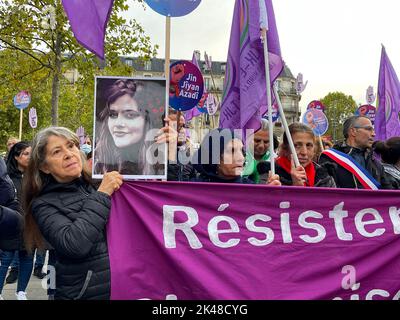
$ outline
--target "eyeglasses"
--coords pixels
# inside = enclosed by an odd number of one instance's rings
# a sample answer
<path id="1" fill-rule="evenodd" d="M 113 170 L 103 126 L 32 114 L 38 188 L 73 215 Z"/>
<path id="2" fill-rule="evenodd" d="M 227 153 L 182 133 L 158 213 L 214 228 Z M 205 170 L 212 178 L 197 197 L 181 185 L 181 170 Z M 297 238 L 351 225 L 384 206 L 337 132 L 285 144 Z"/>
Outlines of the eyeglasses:
<path id="1" fill-rule="evenodd" d="M 367 126 L 355 126 L 352 128 L 360 129 L 358 128 L 364 129 L 368 131 L 374 131 L 374 127 L 369 125 L 365 125 Z"/>

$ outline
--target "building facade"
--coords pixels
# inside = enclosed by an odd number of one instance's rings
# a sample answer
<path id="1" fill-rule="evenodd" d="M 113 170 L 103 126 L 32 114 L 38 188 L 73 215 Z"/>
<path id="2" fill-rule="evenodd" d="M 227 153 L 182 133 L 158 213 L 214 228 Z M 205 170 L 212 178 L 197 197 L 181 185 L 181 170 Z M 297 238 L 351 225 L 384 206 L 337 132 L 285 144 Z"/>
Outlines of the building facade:
<path id="1" fill-rule="evenodd" d="M 278 84 L 278 90 L 279 94 L 288 124 L 299 121 L 300 115 L 300 109 L 299 104 L 301 97 L 296 91 L 295 85 L 296 80 L 286 63 L 284 68 L 277 80 Z M 216 96 L 219 101 L 221 100 L 226 68 L 226 62 L 212 61 L 212 70 L 207 70 L 205 61 L 200 60 L 199 64 L 203 75 L 205 88 Z M 122 60 L 126 65 L 131 66 L 134 70 L 134 76 L 149 77 L 164 77 L 164 59 L 155 58 L 148 61 L 143 61 L 137 58 L 123 57 Z M 219 112 L 214 116 L 204 115 L 193 119 L 189 126 L 197 131 L 201 128 L 206 128 L 211 129 L 217 127 L 219 122 Z M 283 132 L 283 128 L 279 118 L 275 125 L 274 132 L 280 137 Z M 171 60 L 171 64 L 177 61 L 179 60 Z M 205 134 L 200 134 L 201 138 Z"/>

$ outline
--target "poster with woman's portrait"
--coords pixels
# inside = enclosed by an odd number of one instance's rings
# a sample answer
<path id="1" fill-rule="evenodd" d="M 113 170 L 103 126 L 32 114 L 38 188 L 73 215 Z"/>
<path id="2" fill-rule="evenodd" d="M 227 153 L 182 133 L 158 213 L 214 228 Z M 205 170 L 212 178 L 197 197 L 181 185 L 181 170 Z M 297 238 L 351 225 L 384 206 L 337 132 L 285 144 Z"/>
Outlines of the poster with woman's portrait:
<path id="1" fill-rule="evenodd" d="M 166 179 L 166 163 L 167 152 L 165 143 L 159 145 L 155 142 L 159 129 L 163 127 L 163 121 L 165 114 L 165 98 L 166 82 L 164 78 L 102 77 L 96 77 L 95 86 L 94 143 L 92 174 L 94 179 L 101 179 L 105 172 L 116 171 L 120 172 L 125 179 Z"/>

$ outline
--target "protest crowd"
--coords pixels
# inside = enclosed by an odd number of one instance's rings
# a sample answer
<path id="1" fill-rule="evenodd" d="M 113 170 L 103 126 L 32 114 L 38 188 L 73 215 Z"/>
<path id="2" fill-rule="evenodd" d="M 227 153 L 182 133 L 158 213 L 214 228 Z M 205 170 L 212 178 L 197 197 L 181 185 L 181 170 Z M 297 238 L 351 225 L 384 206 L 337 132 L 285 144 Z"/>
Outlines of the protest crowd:
<path id="1" fill-rule="evenodd" d="M 12 136 L 2 143 L 8 152 L 0 160 L 0 300 L 4 300 L 3 290 L 8 284 L 17 283 L 16 300 L 30 300 L 27 290 L 32 277 L 48 280 L 47 293 L 49 300 L 109 300 L 119 288 L 113 280 L 113 265 L 116 261 L 123 266 L 126 252 L 113 250 L 109 243 L 116 240 L 110 230 L 116 226 L 110 220 L 115 212 L 121 209 L 123 192 L 135 192 L 142 198 L 131 206 L 146 206 L 150 213 L 159 209 L 149 196 L 150 188 L 179 188 L 183 189 L 204 186 L 211 188 L 223 188 L 233 186 L 242 194 L 263 190 L 266 199 L 276 197 L 276 190 L 290 194 L 291 190 L 302 192 L 326 192 L 326 200 L 349 190 L 363 190 L 392 195 L 381 190 L 400 190 L 400 136 L 391 135 L 386 138 L 376 134 L 377 125 L 367 115 L 352 115 L 343 121 L 343 140 L 333 142 L 318 133 L 318 126 L 307 113 L 306 120 L 286 125 L 281 136 L 275 134 L 271 117 L 266 110 L 250 113 L 245 107 L 248 100 L 262 108 L 267 97 L 266 92 L 252 91 L 256 85 L 245 87 L 238 83 L 227 84 L 225 97 L 220 106 L 220 122 L 213 128 L 208 128 L 201 142 L 196 146 L 192 143 L 187 124 L 189 109 L 181 109 L 182 98 L 195 101 L 192 107 L 196 107 L 203 95 L 202 88 L 193 72 L 186 75 L 192 64 L 182 62 L 175 65 L 169 93 L 150 82 L 122 79 L 97 79 L 97 100 L 93 138 L 74 128 L 52 126 L 40 129 L 31 141 L 24 141 Z M 173 220 L 172 205 L 163 207 L 163 219 L 169 217 L 170 223 L 164 227 L 163 232 L 172 226 L 187 237 L 191 248 L 198 249 L 202 247 L 191 228 L 197 226 L 199 218 L 191 208 L 180 206 L 172 191 L 167 196 L 192 219 L 190 228 Z M 146 86 L 153 85 L 152 98 L 169 96 L 172 101 L 158 118 L 149 111 L 154 105 L 144 102 Z M 196 234 L 207 233 L 211 242 L 222 248 L 234 247 L 235 239 L 223 242 L 219 236 L 218 221 L 212 219 L 206 229 Z M 338 222 L 347 216 L 343 203 L 338 202 L 330 217 L 334 219 L 339 240 L 348 241 Z M 245 223 L 246 230 L 262 233 L 260 226 L 255 224 L 255 220 L 266 222 L 272 220 L 268 215 L 254 214 Z M 265 76 L 261 75 L 264 67 L 246 65 L 247 74 L 241 75 L 244 84 L 247 76 L 264 81 L 260 86 L 265 89 Z M 397 207 L 392 206 L 389 212 L 395 234 L 400 234 Z M 248 242 L 266 252 L 270 247 L 261 247 L 273 242 L 250 237 Z M 283 68 L 282 60 L 271 68 L 270 87 Z M 134 270 L 128 266 L 117 269 L 131 272 L 133 281 L 149 266 L 141 266 Z M 261 45 L 248 54 L 252 58 L 264 62 Z M 356 223 L 357 230 L 366 237 L 374 232 L 363 232 L 364 223 L 358 216 Z M 176 248 L 178 240 L 164 237 L 166 248 Z M 280 215 L 282 230 L 289 225 L 287 212 Z M 230 224 L 232 233 L 239 232 L 234 219 L 223 217 Z M 276 39 L 269 39 L 273 55 L 280 56 L 279 45 L 271 46 Z M 289 231 L 281 231 L 286 244 L 293 242 Z M 146 250 L 141 247 L 129 253 L 138 257 Z M 172 266 L 178 270 L 184 264 L 183 260 L 176 260 Z M 282 210 L 289 209 L 288 200 L 278 203 Z M 221 203 L 218 213 L 229 209 L 229 203 Z M 216 268 L 213 276 L 223 278 L 223 270 Z M 147 219 L 139 227 L 145 230 L 149 229 Z M 262 208 L 264 199 L 259 198 L 255 204 Z M 326 231 L 317 226 L 313 228 L 319 234 Z M 272 3 L 266 0 L 270 16 Z M 265 228 L 266 238 L 274 235 Z M 242 290 L 239 278 L 236 293 Z M 148 283 L 150 291 L 157 286 L 153 283 Z M 234 20 L 240 14 L 235 6 Z M 155 235 L 151 242 L 158 244 L 159 240 Z M 232 249 L 226 256 L 234 256 L 236 252 Z M 251 205 L 245 201 L 240 205 L 246 207 Z M 186 268 L 181 279 L 188 276 Z M 180 80 L 186 76 L 186 80 L 180 86 Z M 240 106 L 236 114 L 233 105 Z M 222 257 L 212 256 L 217 262 Z M 302 227 L 308 224 L 299 220 Z M 392 236 L 388 230 L 384 236 Z M 236 91 L 241 91 L 238 99 Z"/>

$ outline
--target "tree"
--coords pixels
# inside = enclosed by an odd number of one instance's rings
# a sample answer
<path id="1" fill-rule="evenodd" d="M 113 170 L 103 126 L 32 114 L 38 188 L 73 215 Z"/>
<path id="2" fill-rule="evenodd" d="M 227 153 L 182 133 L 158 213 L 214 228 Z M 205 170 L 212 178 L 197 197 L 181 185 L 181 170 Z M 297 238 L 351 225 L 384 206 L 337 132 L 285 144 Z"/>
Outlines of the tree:
<path id="1" fill-rule="evenodd" d="M 51 103 L 46 102 L 51 108 L 51 121 L 53 125 L 58 125 L 59 113 L 60 93 L 66 89 L 61 86 L 64 80 L 63 73 L 68 69 L 77 69 L 82 76 L 83 83 L 101 72 L 98 58 L 79 45 L 74 37 L 60 1 L 56 0 L 0 0 L 0 49 L 7 49 L 18 52 L 31 60 L 29 75 L 40 71 L 44 81 L 51 77 Z M 156 54 L 157 46 L 152 46 L 149 37 L 145 35 L 142 27 L 133 19 L 128 21 L 121 17 L 121 13 L 128 10 L 127 0 L 115 0 L 112 13 L 107 28 L 105 43 L 106 60 L 105 67 L 111 68 L 115 67 L 121 68 L 119 56 L 133 54 L 148 59 Z M 144 0 L 134 0 L 140 2 Z"/>
<path id="2" fill-rule="evenodd" d="M 347 95 L 341 92 L 331 92 L 320 101 L 326 106 L 325 113 L 329 121 L 329 128 L 326 134 L 332 136 L 334 141 L 336 142 L 343 139 L 343 124 L 346 119 L 352 115 L 353 115 L 357 107 L 357 104 L 351 95 L 347 96 Z"/>

